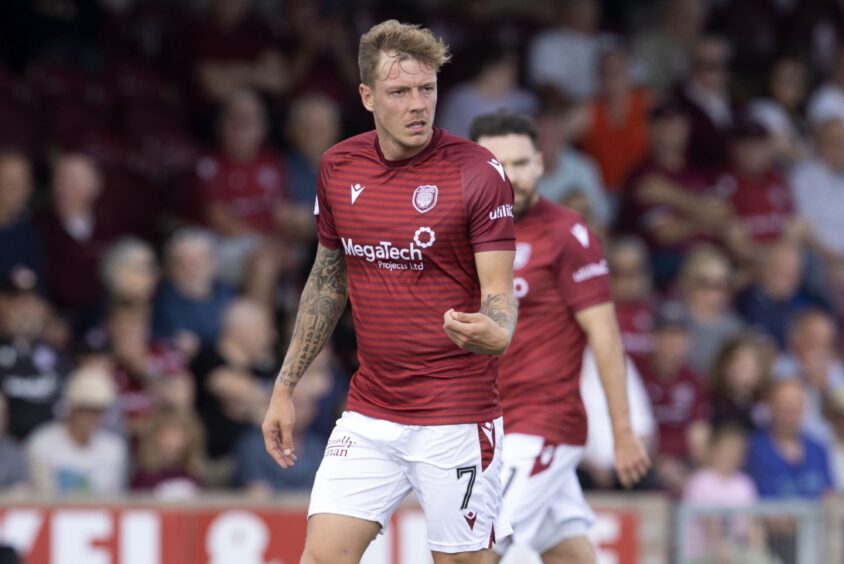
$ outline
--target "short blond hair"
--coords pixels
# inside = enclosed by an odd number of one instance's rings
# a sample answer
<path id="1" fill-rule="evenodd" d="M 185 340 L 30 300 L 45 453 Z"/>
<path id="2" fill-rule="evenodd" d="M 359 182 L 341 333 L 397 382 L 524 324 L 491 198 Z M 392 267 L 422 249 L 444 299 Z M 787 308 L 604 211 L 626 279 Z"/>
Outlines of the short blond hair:
<path id="1" fill-rule="evenodd" d="M 418 25 L 405 24 L 393 19 L 377 24 L 361 37 L 359 47 L 358 60 L 361 82 L 371 87 L 376 79 L 381 52 L 395 56 L 399 60 L 414 59 L 433 68 L 436 73 L 451 57 L 447 46 L 441 38 L 435 37 L 431 31 Z"/>

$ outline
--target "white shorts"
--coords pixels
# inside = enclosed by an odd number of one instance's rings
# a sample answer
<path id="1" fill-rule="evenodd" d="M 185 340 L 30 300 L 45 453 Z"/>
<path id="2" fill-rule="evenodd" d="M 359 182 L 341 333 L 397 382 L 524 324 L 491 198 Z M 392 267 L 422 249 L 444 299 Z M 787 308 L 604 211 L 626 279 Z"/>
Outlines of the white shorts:
<path id="1" fill-rule="evenodd" d="M 584 448 L 567 445 L 548 444 L 541 436 L 512 433 L 504 436 L 503 454 L 504 468 L 502 472 L 504 495 L 502 516 L 510 522 L 514 531 L 511 537 L 496 547 L 496 552 L 504 553 L 511 542 L 530 547 L 540 554 L 566 539 L 586 535 L 594 520 L 594 515 L 584 498 L 576 473 Z"/>
<path id="2" fill-rule="evenodd" d="M 469 552 L 487 548 L 511 532 L 509 525 L 499 519 L 502 492 L 501 471 L 501 438 L 503 434 L 502 418 L 483 423 L 423 426 L 405 425 L 369 417 L 347 410 L 336 423 L 315 479 L 308 515 L 327 513 L 351 516 L 380 523 L 383 531 L 401 500 L 413 490 L 426 516 L 429 546 L 432 550 L 447 553 Z"/>

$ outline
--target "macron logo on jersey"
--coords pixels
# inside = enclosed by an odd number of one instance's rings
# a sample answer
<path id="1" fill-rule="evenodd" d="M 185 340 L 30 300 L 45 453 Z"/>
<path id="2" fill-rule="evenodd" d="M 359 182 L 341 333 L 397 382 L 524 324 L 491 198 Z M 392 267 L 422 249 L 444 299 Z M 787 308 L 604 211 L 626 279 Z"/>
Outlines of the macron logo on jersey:
<path id="1" fill-rule="evenodd" d="M 513 218 L 513 205 L 509 204 L 505 205 L 501 205 L 497 207 L 489 213 L 489 217 L 491 221 L 507 217 Z"/>
<path id="2" fill-rule="evenodd" d="M 504 169 L 500 162 L 495 159 L 493 159 L 487 162 L 498 172 L 503 182 L 505 179 L 505 174 Z"/>
<path id="3" fill-rule="evenodd" d="M 573 273 L 572 277 L 575 283 L 580 283 L 595 277 L 608 275 L 609 273 L 608 264 L 604 258 L 600 262 L 587 264 Z"/>
<path id="4" fill-rule="evenodd" d="M 353 206 L 354 204 L 365 188 L 365 186 L 362 186 L 358 183 L 350 186 L 351 190 L 351 202 Z"/>
<path id="5" fill-rule="evenodd" d="M 572 227 L 571 232 L 572 234 L 584 248 L 588 248 L 590 243 L 588 229 L 583 225 L 579 223 Z"/>

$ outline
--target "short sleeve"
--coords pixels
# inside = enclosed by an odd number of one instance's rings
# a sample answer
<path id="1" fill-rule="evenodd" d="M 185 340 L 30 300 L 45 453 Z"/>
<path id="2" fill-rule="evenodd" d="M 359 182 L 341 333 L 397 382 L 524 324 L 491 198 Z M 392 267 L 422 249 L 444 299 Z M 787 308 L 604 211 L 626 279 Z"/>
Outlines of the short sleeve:
<path id="1" fill-rule="evenodd" d="M 464 198 L 468 218 L 470 241 L 474 252 L 501 250 L 515 250 L 515 233 L 513 223 L 513 191 L 509 181 L 505 175 L 502 165 L 493 159 L 465 172 L 463 180 Z"/>
<path id="2" fill-rule="evenodd" d="M 557 260 L 558 287 L 565 302 L 570 309 L 576 312 L 591 306 L 610 301 L 609 280 L 609 271 L 601 242 L 584 222 L 578 222 L 570 227 L 558 230 L 559 239 L 556 243 L 559 253 Z"/>
<path id="3" fill-rule="evenodd" d="M 314 210 L 316 221 L 317 232 L 319 243 L 323 246 L 330 249 L 339 249 L 340 243 L 327 195 L 329 166 L 324 157 L 320 163 L 319 172 L 317 178 L 317 193 Z"/>

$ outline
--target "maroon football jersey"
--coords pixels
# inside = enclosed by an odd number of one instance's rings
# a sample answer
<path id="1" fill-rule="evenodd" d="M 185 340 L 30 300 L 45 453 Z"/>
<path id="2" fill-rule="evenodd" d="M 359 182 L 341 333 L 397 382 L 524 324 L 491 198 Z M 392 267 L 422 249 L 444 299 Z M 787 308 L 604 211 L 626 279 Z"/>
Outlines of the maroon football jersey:
<path id="1" fill-rule="evenodd" d="M 654 307 L 650 301 L 646 300 L 624 303 L 615 303 L 616 314 L 623 345 L 625 352 L 636 361 L 643 360 L 649 355 L 653 348 Z"/>
<path id="2" fill-rule="evenodd" d="M 755 242 L 769 242 L 780 238 L 787 223 L 794 214 L 794 208 L 790 192 L 785 182 L 778 174 L 770 173 L 755 179 L 743 177 L 736 174 L 729 173 L 723 175 L 718 179 L 717 190 L 719 194 L 730 200 L 740 221 Z"/>
<path id="3" fill-rule="evenodd" d="M 590 306 L 610 301 L 608 271 L 600 240 L 590 231 L 582 217 L 570 210 L 544 199 L 540 200 L 516 222 L 516 257 L 514 267 L 514 290 L 519 303 L 519 318 L 515 336 L 507 353 L 502 360 L 499 383 L 504 411 L 505 432 L 538 435 L 555 444 L 584 445 L 587 434 L 586 414 L 580 395 L 580 371 L 587 338 L 574 317 L 577 312 Z"/>
<path id="4" fill-rule="evenodd" d="M 480 307 L 480 286 L 473 253 L 496 250 L 513 250 L 512 189 L 501 166 L 485 148 L 436 128 L 430 143 L 421 153 L 404 161 L 387 161 L 381 152 L 374 131 L 350 138 L 327 151 L 321 162 L 317 191 L 317 230 L 321 245 L 345 252 L 349 293 L 356 330 L 360 368 L 352 378 L 347 408 L 369 416 L 406 424 L 448 424 L 487 421 L 502 414 L 496 384 L 498 357 L 467 352 L 455 345 L 443 331 L 443 314 L 449 309 L 476 313 Z"/>

